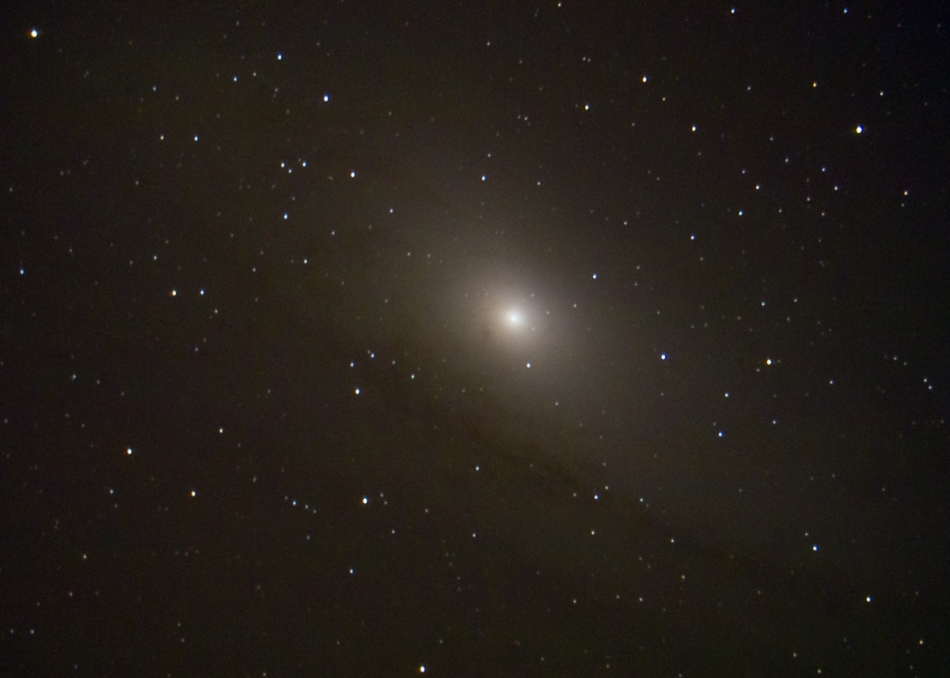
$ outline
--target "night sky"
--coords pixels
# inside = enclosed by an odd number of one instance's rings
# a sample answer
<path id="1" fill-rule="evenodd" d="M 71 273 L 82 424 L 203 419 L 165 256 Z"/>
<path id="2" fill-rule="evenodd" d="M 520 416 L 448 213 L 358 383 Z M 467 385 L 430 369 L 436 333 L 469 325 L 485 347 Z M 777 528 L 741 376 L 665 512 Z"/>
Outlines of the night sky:
<path id="1" fill-rule="evenodd" d="M 489 2 L 223 2 L 219 4 L 35 2 L 0 14 L 0 674 L 120 676 L 619 676 L 938 675 L 950 664 L 950 391 L 950 12 L 915 3 Z"/>

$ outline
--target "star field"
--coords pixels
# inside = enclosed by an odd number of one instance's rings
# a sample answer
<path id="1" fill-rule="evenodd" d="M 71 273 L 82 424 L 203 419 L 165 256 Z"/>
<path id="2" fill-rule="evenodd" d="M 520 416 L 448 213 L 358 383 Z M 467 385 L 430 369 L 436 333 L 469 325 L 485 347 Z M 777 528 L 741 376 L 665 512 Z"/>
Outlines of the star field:
<path id="1" fill-rule="evenodd" d="M 4 12 L 0 330 L 0 673 L 7 675 L 537 675 L 541 676 L 936 675 L 950 662 L 947 522 L 948 193 L 947 15 L 938 10 L 825 3 L 798 8 L 696 3 L 359 3 L 207 5 L 189 9 L 43 3 Z"/>

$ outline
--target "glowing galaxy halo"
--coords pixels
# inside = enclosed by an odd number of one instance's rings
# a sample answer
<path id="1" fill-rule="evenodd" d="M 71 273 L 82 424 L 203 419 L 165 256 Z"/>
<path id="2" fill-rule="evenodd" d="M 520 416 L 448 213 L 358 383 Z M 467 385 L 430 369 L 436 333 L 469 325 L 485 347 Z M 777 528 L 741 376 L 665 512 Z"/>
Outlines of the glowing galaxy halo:
<path id="1" fill-rule="evenodd" d="M 527 337 L 535 334 L 536 328 L 535 324 L 536 320 L 535 314 L 530 307 L 530 300 L 526 299 L 510 300 L 498 302 L 495 311 L 499 330 L 513 339 L 517 339 L 519 343 L 523 342 Z"/>
<path id="2" fill-rule="evenodd" d="M 470 257 L 437 284 L 428 287 L 426 293 L 433 295 L 431 307 L 446 321 L 437 328 L 429 328 L 423 338 L 430 342 L 434 341 L 433 330 L 444 331 L 446 346 L 450 347 L 456 367 L 466 366 L 478 371 L 499 369 L 508 375 L 514 364 L 523 367 L 530 362 L 532 379 L 537 380 L 541 372 L 537 367 L 555 365 L 550 358 L 561 351 L 563 342 L 569 341 L 570 334 L 562 329 L 555 334 L 551 333 L 552 308 L 557 306 L 557 300 L 550 299 L 549 282 L 545 276 L 533 274 L 529 266 L 507 262 L 493 257 Z"/>

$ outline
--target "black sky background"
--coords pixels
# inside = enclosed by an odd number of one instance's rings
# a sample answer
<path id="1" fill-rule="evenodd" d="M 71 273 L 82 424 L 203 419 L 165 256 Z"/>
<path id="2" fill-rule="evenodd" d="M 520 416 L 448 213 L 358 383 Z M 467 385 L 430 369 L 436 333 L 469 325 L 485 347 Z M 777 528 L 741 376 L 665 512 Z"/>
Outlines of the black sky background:
<path id="1" fill-rule="evenodd" d="M 948 164 L 947 15 L 923 5 L 636 3 L 263 3 L 148 6 L 48 2 L 2 9 L 0 333 L 0 671 L 6 675 L 866 675 L 938 675 L 948 662 L 947 531 Z"/>

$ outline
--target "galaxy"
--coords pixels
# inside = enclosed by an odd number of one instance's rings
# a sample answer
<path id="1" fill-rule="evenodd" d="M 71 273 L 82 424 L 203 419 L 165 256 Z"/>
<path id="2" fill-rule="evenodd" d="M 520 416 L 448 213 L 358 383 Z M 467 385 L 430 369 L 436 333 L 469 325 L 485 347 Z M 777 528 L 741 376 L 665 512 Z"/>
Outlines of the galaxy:
<path id="1" fill-rule="evenodd" d="M 183 6 L 38 2 L 4 8 L 0 111 L 0 303 L 0 675 L 191 676 L 935 676 L 950 663 L 948 354 L 950 110 L 948 13 L 937 6 L 666 2 L 339 2 L 205 3 Z"/>

